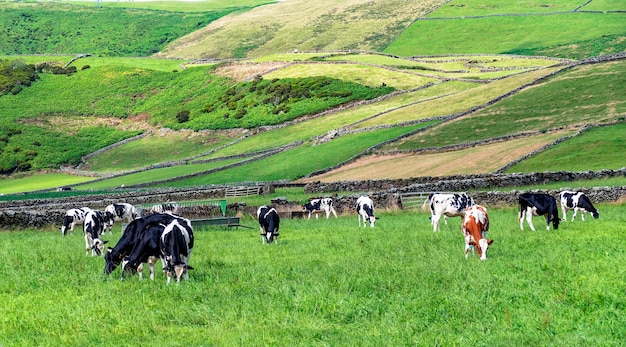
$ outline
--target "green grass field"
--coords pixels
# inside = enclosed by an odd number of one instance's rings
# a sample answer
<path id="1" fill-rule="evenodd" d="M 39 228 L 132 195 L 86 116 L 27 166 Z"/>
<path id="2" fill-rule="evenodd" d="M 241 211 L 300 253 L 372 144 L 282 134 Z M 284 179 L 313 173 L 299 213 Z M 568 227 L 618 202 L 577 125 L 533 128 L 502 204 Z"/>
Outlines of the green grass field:
<path id="1" fill-rule="evenodd" d="M 606 45 L 602 38 L 608 36 L 624 37 L 624 15 L 613 13 L 592 14 L 588 13 L 569 13 L 565 14 L 499 17 L 434 20 L 418 20 L 406 30 L 383 51 L 387 53 L 403 56 L 446 54 L 466 54 L 505 53 L 512 54 L 545 55 L 578 59 L 589 56 L 619 52 L 624 50 L 624 44 L 617 42 Z M 560 53 L 545 54 L 550 50 L 554 50 L 558 47 L 564 47 Z M 421 35 L 425 32 L 436 33 L 437 39 L 432 40 L 430 35 Z M 595 47 L 595 51 L 588 51 L 586 46 Z M 483 40 L 487 36 L 490 40 Z M 577 46 L 566 48 L 571 45 Z"/>
<path id="2" fill-rule="evenodd" d="M 495 240 L 483 263 L 474 255 L 465 261 L 459 218 L 452 218 L 439 234 L 432 232 L 427 213 L 380 211 L 376 228 L 358 228 L 356 216 L 351 215 L 329 220 L 282 220 L 279 245 L 262 246 L 257 230 L 196 229 L 196 241 L 190 263 L 193 267 L 189 281 L 166 286 L 164 275 L 158 272 L 154 281 L 131 278 L 121 282 L 119 269 L 107 278 L 103 275 L 104 261 L 99 257 L 84 256 L 84 239 L 78 234 L 62 238 L 58 230 L 0 232 L 1 273 L 0 343 L 4 345 L 36 346 L 49 345 L 139 345 L 151 340 L 169 346 L 314 345 L 465 345 L 620 346 L 625 339 L 624 262 L 623 205 L 600 205 L 601 219 L 563 223 L 557 231 L 520 232 L 515 209 L 490 209 L 491 228 L 488 237 Z M 105 236 L 114 245 L 121 232 L 116 223 L 113 236 Z M 243 223 L 254 227 L 254 218 L 245 215 Z"/>

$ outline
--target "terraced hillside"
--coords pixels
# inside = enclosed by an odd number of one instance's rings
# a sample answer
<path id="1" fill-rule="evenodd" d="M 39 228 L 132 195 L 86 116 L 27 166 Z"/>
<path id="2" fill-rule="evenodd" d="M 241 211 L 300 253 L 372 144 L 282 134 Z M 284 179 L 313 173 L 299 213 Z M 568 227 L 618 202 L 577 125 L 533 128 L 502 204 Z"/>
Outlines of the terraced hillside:
<path id="1" fill-rule="evenodd" d="M 244 181 L 354 179 L 361 165 L 367 165 L 372 178 L 401 175 L 441 175 L 508 170 L 550 170 L 550 158 L 522 169 L 520 159 L 528 159 L 549 148 L 568 147 L 567 137 L 584 138 L 600 125 L 617 139 L 613 148 L 597 152 L 593 168 L 618 168 L 626 165 L 619 154 L 622 144 L 619 126 L 624 120 L 624 80 L 624 21 L 619 2 L 592 2 L 578 4 L 562 1 L 546 6 L 496 1 L 403 2 L 392 0 L 373 3 L 358 0 L 314 3 L 297 0 L 273 3 L 245 1 L 250 10 L 236 11 L 173 43 L 155 59 L 141 58 L 88 57 L 71 62 L 78 72 L 71 76 L 46 76 L 18 94 L 0 98 L 4 134 L 3 165 L 21 170 L 64 164 L 64 173 L 89 177 L 92 181 L 76 187 L 86 189 L 124 187 L 202 185 Z M 139 7 L 151 11 L 173 11 L 168 3 L 118 3 L 110 7 Z M 445 165 L 466 156 L 487 159 L 471 165 Z M 406 169 L 382 173 L 398 159 Z M 49 59 L 23 55 L 22 60 L 35 63 Z M 530 56 L 496 54 L 501 52 L 544 55 Z M 202 3 L 186 6 L 184 12 L 202 7 Z M 218 60 L 233 57 L 256 57 L 244 60 Z M 559 31 L 548 40 L 543 33 Z M 227 8 L 214 4 L 210 12 Z M 495 33 L 483 29 L 500 27 Z M 52 60 L 68 61 L 68 56 Z M 383 169 L 374 168 L 378 161 Z"/>

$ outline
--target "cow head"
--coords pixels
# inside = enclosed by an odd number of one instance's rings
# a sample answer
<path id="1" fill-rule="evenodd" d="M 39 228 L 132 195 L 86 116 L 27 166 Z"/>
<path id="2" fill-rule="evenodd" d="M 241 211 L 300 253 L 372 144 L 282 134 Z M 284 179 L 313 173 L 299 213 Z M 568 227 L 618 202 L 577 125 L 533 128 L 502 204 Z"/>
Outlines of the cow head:
<path id="1" fill-rule="evenodd" d="M 475 242 L 472 237 L 472 241 L 468 244 L 471 246 L 475 247 L 477 253 L 482 261 L 486 260 L 486 252 L 488 248 L 493 242 L 493 240 L 481 239 L 477 242 Z"/>
<path id="2" fill-rule="evenodd" d="M 593 218 L 598 219 L 599 217 L 599 212 L 596 210 L 592 211 L 589 212 L 592 214 Z"/>
<path id="3" fill-rule="evenodd" d="M 557 230 L 560 223 L 560 219 L 557 213 L 554 213 L 552 216 L 552 223 L 554 230 Z"/>
<path id="4" fill-rule="evenodd" d="M 105 275 L 108 275 L 116 269 L 121 263 L 123 259 L 123 257 L 121 253 L 114 249 L 109 247 L 106 252 L 104 256 L 105 262 L 105 267 L 104 271 Z"/>

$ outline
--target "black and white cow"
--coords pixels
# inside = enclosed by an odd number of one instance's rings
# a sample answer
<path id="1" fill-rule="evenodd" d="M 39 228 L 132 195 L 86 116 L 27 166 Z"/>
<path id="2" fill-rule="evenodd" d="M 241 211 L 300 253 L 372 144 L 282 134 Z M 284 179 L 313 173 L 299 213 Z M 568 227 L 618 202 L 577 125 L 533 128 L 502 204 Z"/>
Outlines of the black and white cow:
<path id="1" fill-rule="evenodd" d="M 153 213 L 170 213 L 176 215 L 178 212 L 179 207 L 178 203 L 174 203 L 166 202 L 168 203 L 157 204 L 153 205 L 150 210 Z"/>
<path id="2" fill-rule="evenodd" d="M 532 230 L 535 231 L 532 221 L 532 215 L 545 215 L 546 219 L 547 230 L 550 230 L 550 222 L 552 222 L 554 229 L 558 229 L 560 220 L 558 214 L 558 210 L 555 198 L 549 194 L 539 193 L 524 193 L 519 196 L 520 211 L 518 217 L 520 224 L 520 229 L 523 230 L 523 225 L 524 217 L 526 217 L 527 222 Z"/>
<path id="3" fill-rule="evenodd" d="M 152 214 L 134 220 L 126 227 L 121 237 L 113 248 L 109 247 L 104 257 L 105 261 L 105 266 L 104 273 L 108 275 L 116 269 L 125 259 L 127 260 L 134 248 L 144 240 L 150 239 L 150 237 L 144 235 L 149 229 L 154 228 L 161 230 L 172 221 L 180 218 L 170 214 Z M 150 274 L 150 279 L 154 279 L 154 265 L 160 253 L 159 246 L 160 248 L 159 239 L 152 238 L 155 255 L 147 258 L 143 262 L 149 264 Z M 143 268 L 142 264 L 137 264 L 137 270 L 139 273 L 139 278 L 142 279 L 142 272 Z"/>
<path id="4" fill-rule="evenodd" d="M 333 202 L 332 198 L 319 198 L 315 199 L 312 199 L 307 203 L 303 205 L 303 212 L 308 212 L 308 219 L 310 219 L 312 214 L 315 214 L 317 220 L 319 212 L 325 212 L 326 216 L 326 219 L 328 219 L 331 213 L 337 218 L 337 214 L 335 208 L 334 210 Z"/>
<path id="5" fill-rule="evenodd" d="M 104 246 L 108 241 L 101 240 L 101 236 L 104 230 L 105 226 L 104 218 L 102 212 L 93 210 L 88 210 L 85 216 L 83 227 L 85 239 L 86 249 L 86 255 L 89 255 L 89 250 L 91 250 L 92 256 L 101 256 Z"/>
<path id="6" fill-rule="evenodd" d="M 257 210 L 257 216 L 260 227 L 260 234 L 262 239 L 262 243 L 265 244 L 265 243 L 269 244 L 275 241 L 278 243 L 280 219 L 276 209 L 266 206 L 260 206 Z"/>
<path id="7" fill-rule="evenodd" d="M 68 210 L 64 216 L 61 228 L 61 232 L 64 237 L 67 233 L 68 227 L 69 227 L 72 234 L 74 234 L 74 228 L 76 224 L 81 224 L 84 222 L 85 214 L 91 209 L 87 207 L 83 207 L 81 208 L 76 208 Z"/>
<path id="8" fill-rule="evenodd" d="M 599 213 L 593 205 L 590 200 L 585 194 L 581 192 L 568 191 L 564 191 L 559 194 L 559 198 L 563 216 L 562 220 L 567 220 L 566 213 L 568 209 L 573 209 L 574 211 L 571 221 L 575 221 L 574 220 L 579 210 L 581 213 L 581 218 L 584 222 L 584 213 L 589 212 L 595 219 L 599 218 Z"/>
<path id="9" fill-rule="evenodd" d="M 440 221 L 442 214 L 444 217 L 444 221 L 447 225 L 446 217 L 463 217 L 465 214 L 465 210 L 469 207 L 475 205 L 474 200 L 466 193 L 451 193 L 447 194 L 439 193 L 432 193 L 424 203 L 422 207 L 424 208 L 429 205 L 431 213 L 431 222 L 433 226 L 433 231 L 435 232 L 439 230 Z"/>
<path id="10" fill-rule="evenodd" d="M 107 206 L 104 211 L 105 219 L 109 233 L 112 233 L 112 227 L 115 221 L 121 221 L 125 220 L 128 224 L 139 217 L 136 209 L 133 205 L 126 203 L 115 203 Z"/>
<path id="11" fill-rule="evenodd" d="M 180 282 L 181 275 L 185 274 L 185 279 L 188 280 L 188 269 L 192 269 L 189 265 L 189 260 L 194 244 L 194 237 L 193 230 L 190 223 L 186 224 L 181 224 L 178 220 L 174 220 L 165 227 L 161 236 L 160 249 L 161 247 L 161 255 L 164 262 L 164 269 L 167 275 L 167 282 L 169 285 L 173 273 L 176 277 L 176 282 Z"/>
<path id="12" fill-rule="evenodd" d="M 369 222 L 370 227 L 374 227 L 375 223 L 378 218 L 374 214 L 374 204 L 371 198 L 367 196 L 360 196 L 356 202 L 356 206 L 359 228 L 361 225 L 361 217 L 363 221 L 363 226 L 365 227 L 368 225 L 365 223 Z"/>
<path id="13" fill-rule="evenodd" d="M 167 283 L 170 283 L 172 270 L 176 273 L 177 281 L 184 272 L 185 278 L 188 279 L 187 270 L 194 269 L 187 264 L 194 242 L 192 225 L 188 219 L 175 216 L 167 225 L 161 224 L 156 225 L 152 223 L 142 232 L 141 236 L 129 255 L 122 272 L 132 274 L 139 271 L 141 264 L 147 262 L 151 258 L 160 258 L 163 264 L 163 271 L 167 273 Z M 167 231 L 168 236 L 163 237 Z"/>

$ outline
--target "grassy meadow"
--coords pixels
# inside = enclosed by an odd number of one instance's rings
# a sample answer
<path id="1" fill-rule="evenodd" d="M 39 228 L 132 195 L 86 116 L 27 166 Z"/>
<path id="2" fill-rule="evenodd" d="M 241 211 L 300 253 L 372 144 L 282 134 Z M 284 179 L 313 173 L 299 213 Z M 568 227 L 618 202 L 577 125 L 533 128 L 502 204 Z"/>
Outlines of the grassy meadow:
<path id="1" fill-rule="evenodd" d="M 244 216 L 243 223 L 254 229 L 225 230 L 220 228 L 197 230 L 189 281 L 166 286 L 164 274 L 157 272 L 155 281 L 133 277 L 121 282 L 119 269 L 106 278 L 103 274 L 104 262 L 101 257 L 84 256 L 84 239 L 78 234 L 62 238 L 58 230 L 7 231 L 0 233 L 1 272 L 0 345 L 40 346 L 45 345 L 81 346 L 98 344 L 111 345 L 139 345 L 151 340 L 169 346 L 312 345 L 463 345 L 620 346 L 626 338 L 624 250 L 624 205 L 601 204 L 601 219 L 563 223 L 557 231 L 544 231 L 540 217 L 535 219 L 536 232 L 520 232 L 515 209 L 490 209 L 491 228 L 488 237 L 495 240 L 482 263 L 475 254 L 465 261 L 459 218 L 453 218 L 437 233 L 433 233 L 426 212 L 377 211 L 380 218 L 375 228 L 358 228 L 356 216 L 314 220 L 283 219 L 279 245 L 262 245 L 252 216 Z M 121 232 L 117 223 L 113 235 L 104 236 L 114 245 Z"/>
<path id="2" fill-rule="evenodd" d="M 385 49 L 385 53 L 403 56 L 448 54 L 484 54 L 488 52 L 506 54 L 540 55 L 576 59 L 624 51 L 624 15 L 620 13 L 560 13 L 549 15 L 514 16 L 494 16 L 483 18 L 446 19 L 438 20 L 417 20 Z M 436 33 L 437 39 L 433 40 L 430 35 L 421 35 L 425 32 Z M 487 36 L 490 40 L 483 40 Z"/>

